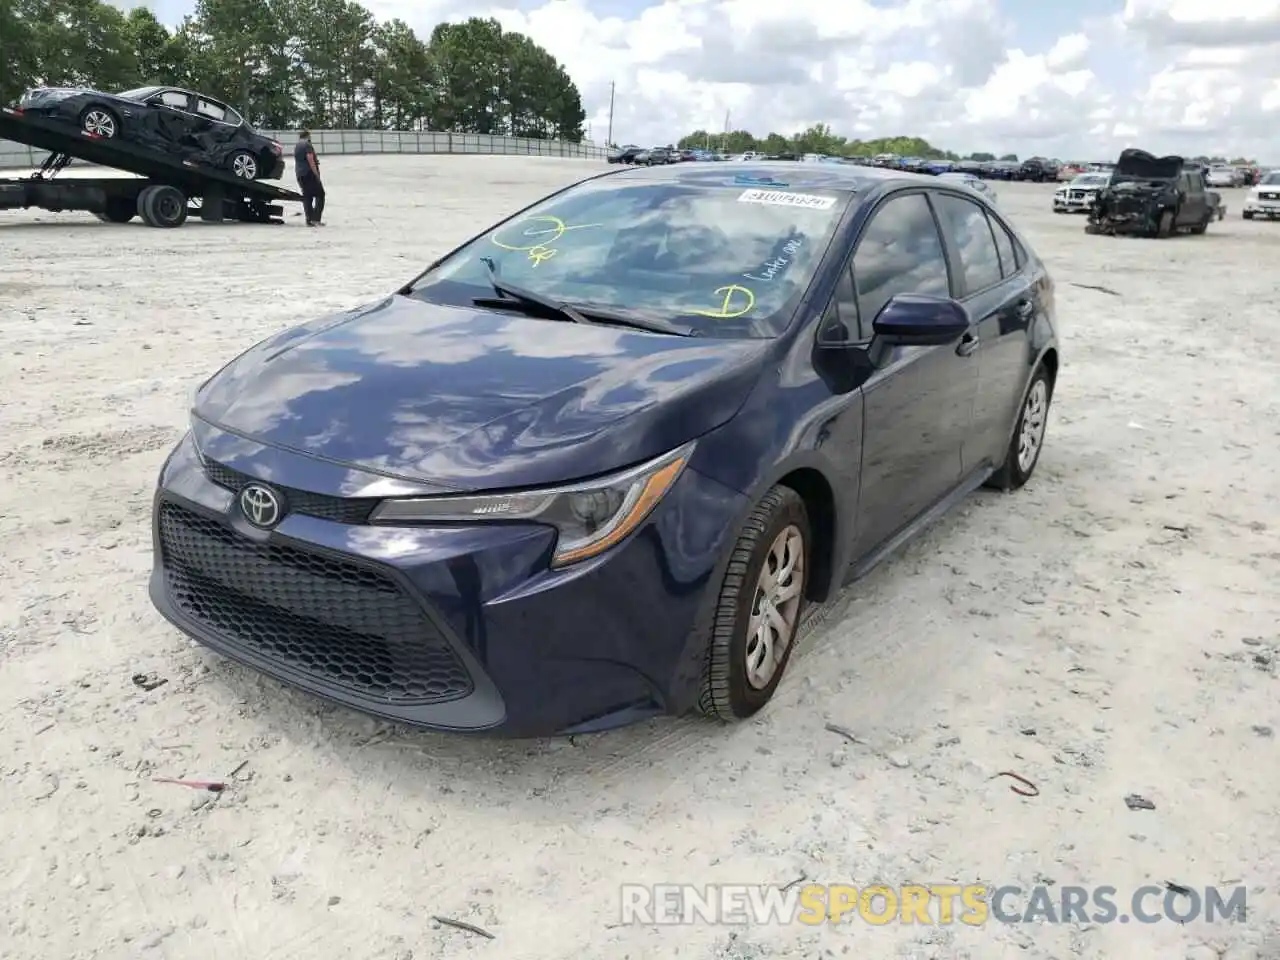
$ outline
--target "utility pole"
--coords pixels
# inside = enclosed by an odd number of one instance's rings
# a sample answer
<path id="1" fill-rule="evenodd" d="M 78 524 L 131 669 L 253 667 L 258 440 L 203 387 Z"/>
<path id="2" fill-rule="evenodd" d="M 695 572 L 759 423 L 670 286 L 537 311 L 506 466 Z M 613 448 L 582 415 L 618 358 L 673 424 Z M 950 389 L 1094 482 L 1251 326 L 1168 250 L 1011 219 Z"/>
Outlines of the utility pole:
<path id="1" fill-rule="evenodd" d="M 606 147 L 611 147 L 613 142 L 612 137 L 615 93 L 615 82 L 611 81 L 610 86 L 610 102 L 609 111 L 608 132 L 607 136 Z"/>
<path id="2" fill-rule="evenodd" d="M 726 109 L 723 134 L 722 133 L 721 153 L 725 152 L 727 140 L 727 135 L 729 131 L 730 115 L 730 111 Z"/>

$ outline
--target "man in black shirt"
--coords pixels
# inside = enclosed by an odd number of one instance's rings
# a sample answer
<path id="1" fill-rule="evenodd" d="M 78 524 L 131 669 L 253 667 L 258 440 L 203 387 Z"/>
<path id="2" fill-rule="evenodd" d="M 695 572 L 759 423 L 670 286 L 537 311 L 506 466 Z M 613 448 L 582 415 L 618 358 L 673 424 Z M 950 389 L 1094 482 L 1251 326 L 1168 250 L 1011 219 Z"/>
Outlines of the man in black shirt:
<path id="1" fill-rule="evenodd" d="M 304 210 L 307 227 L 323 226 L 322 218 L 325 202 L 325 191 L 321 180 L 317 155 L 311 141 L 309 131 L 304 130 L 299 133 L 299 138 L 294 148 L 295 172 L 298 184 L 304 199 Z"/>

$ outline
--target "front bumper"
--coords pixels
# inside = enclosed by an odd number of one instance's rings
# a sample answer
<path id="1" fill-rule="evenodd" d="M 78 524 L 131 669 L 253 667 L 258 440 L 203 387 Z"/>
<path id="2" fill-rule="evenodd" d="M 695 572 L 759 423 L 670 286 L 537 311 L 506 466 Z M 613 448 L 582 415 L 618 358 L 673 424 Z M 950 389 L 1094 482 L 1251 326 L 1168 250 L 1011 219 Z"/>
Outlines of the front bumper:
<path id="1" fill-rule="evenodd" d="M 179 444 L 162 470 L 153 508 L 154 563 L 149 590 L 152 603 L 173 624 L 202 644 L 278 680 L 363 712 L 410 725 L 445 731 L 535 736 L 605 729 L 662 712 L 683 713 L 696 701 L 706 623 L 718 592 L 720 566 L 744 503 L 742 496 L 688 468 L 642 528 L 607 554 L 560 572 L 546 565 L 555 541 L 552 529 L 534 524 L 397 527 L 367 525 L 367 505 L 339 495 L 359 473 L 208 430 L 201 435 L 202 462 L 190 434 Z M 293 510 L 269 533 L 250 527 L 236 503 L 234 489 L 251 464 L 284 493 Z"/>
<path id="2" fill-rule="evenodd" d="M 1090 197 L 1081 198 L 1063 197 L 1054 196 L 1053 206 L 1055 210 L 1061 210 L 1069 212 L 1087 212 L 1094 205 L 1094 198 Z"/>
<path id="3" fill-rule="evenodd" d="M 1274 200 L 1265 199 L 1254 201 L 1255 200 L 1246 201 L 1243 207 L 1244 211 L 1255 216 L 1272 217 L 1276 217 L 1280 216 L 1280 199 Z"/>

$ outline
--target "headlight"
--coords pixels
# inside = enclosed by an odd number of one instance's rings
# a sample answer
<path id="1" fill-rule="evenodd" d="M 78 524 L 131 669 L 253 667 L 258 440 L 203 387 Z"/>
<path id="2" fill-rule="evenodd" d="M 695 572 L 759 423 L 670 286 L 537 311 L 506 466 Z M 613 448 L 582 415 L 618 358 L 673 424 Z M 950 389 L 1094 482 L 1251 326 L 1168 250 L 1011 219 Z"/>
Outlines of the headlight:
<path id="1" fill-rule="evenodd" d="M 645 520 L 678 479 L 692 454 L 695 444 L 691 442 L 660 457 L 617 474 L 581 483 L 536 491 L 384 500 L 371 517 L 373 523 L 392 524 L 528 521 L 549 525 L 557 529 L 558 537 L 551 565 L 559 568 L 593 557 L 622 541 Z"/>

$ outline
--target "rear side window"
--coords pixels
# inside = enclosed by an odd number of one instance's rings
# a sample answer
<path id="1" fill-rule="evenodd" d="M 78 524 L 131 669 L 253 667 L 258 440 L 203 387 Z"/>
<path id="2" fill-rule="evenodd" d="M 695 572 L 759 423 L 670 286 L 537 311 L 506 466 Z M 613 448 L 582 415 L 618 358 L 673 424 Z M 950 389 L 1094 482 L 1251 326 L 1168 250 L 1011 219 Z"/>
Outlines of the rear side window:
<path id="1" fill-rule="evenodd" d="M 949 194 L 934 194 L 934 200 L 944 234 L 959 259 L 963 281 L 962 297 L 985 290 L 1003 280 L 1000 258 L 990 224 L 985 211 L 978 203 Z"/>
<path id="2" fill-rule="evenodd" d="M 225 110 L 219 105 L 203 99 L 197 99 L 197 113 L 215 120 L 221 121 L 225 120 Z"/>
<path id="3" fill-rule="evenodd" d="M 910 293 L 949 296 L 949 278 L 946 260 L 933 215 L 924 194 L 909 194 L 890 199 L 876 211 L 861 238 L 853 260 L 853 266 L 862 323 L 869 326 L 887 302 L 896 295 Z"/>

